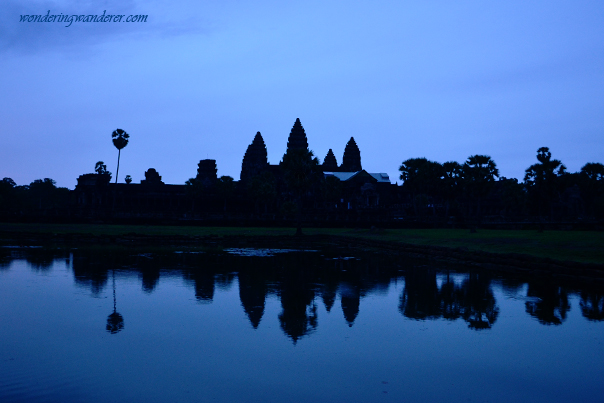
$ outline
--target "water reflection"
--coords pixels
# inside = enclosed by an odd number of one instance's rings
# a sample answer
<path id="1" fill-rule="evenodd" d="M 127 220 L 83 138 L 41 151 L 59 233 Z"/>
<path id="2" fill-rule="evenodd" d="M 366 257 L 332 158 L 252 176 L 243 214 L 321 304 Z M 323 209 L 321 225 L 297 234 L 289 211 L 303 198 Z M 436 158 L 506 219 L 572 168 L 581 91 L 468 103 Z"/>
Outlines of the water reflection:
<path id="1" fill-rule="evenodd" d="M 322 302 L 328 315 L 339 301 L 344 323 L 349 327 L 353 326 L 363 308 L 363 301 L 368 295 L 385 294 L 394 282 L 403 284 L 398 300 L 398 309 L 402 317 L 417 321 L 440 320 L 454 321 L 463 319 L 472 330 L 487 330 L 495 326 L 501 310 L 493 292 L 493 284 L 499 286 L 505 295 L 525 298 L 525 312 L 543 325 L 562 325 L 570 309 L 569 295 L 574 292 L 580 299 L 580 309 L 583 317 L 592 321 L 604 321 L 604 294 L 601 290 L 586 288 L 570 288 L 557 283 L 553 279 L 539 280 L 533 277 L 504 276 L 483 270 L 466 271 L 459 267 L 447 267 L 399 257 L 367 256 L 360 254 L 358 259 L 343 259 L 338 249 L 313 253 L 296 251 L 268 255 L 236 254 L 217 251 L 207 252 L 192 251 L 143 253 L 119 249 L 108 251 L 73 250 L 72 270 L 76 285 L 87 289 L 93 297 L 100 297 L 107 285 L 111 274 L 113 297 L 113 312 L 107 317 L 106 329 L 111 335 L 124 330 L 124 319 L 117 309 L 115 272 L 136 274 L 143 292 L 149 294 L 155 291 L 165 275 L 169 273 L 169 277 L 180 276 L 193 293 L 197 302 L 211 305 L 217 292 L 228 290 L 237 280 L 241 307 L 253 329 L 260 328 L 265 313 L 267 297 L 279 298 L 281 309 L 276 316 L 282 332 L 295 344 L 302 338 L 310 335 L 318 329 L 320 321 L 317 304 Z M 41 249 L 8 254 L 4 249 L 0 262 L 6 269 L 13 258 L 25 258 L 32 269 L 38 272 L 48 270 L 55 259 L 65 259 L 69 263 L 68 251 L 51 251 Z"/>
<path id="2" fill-rule="evenodd" d="M 526 302 L 526 312 L 537 319 L 541 323 L 545 325 L 561 325 L 566 318 L 567 313 L 570 309 L 567 290 L 563 287 L 547 280 L 542 282 L 530 281 L 528 287 L 527 297 L 533 297 L 533 300 Z"/>
<path id="3" fill-rule="evenodd" d="M 600 321 L 604 320 L 604 292 L 600 291 L 580 291 L 581 298 L 580 305 L 583 316 L 589 320 L 596 321 Z"/>
<path id="4" fill-rule="evenodd" d="M 124 320 L 121 314 L 118 313 L 116 309 L 116 295 L 115 274 L 115 270 L 112 270 L 113 299 L 113 311 L 108 317 L 107 321 L 106 330 L 112 334 L 118 333 L 120 331 L 124 328 Z"/>
<path id="5" fill-rule="evenodd" d="M 405 277 L 405 287 L 400 297 L 399 310 L 405 317 L 417 320 L 433 320 L 441 318 L 448 320 L 455 320 L 462 318 L 468 323 L 468 327 L 475 330 L 490 329 L 497 319 L 499 312 L 491 287 L 491 279 L 487 272 L 470 272 L 460 285 L 456 284 L 447 272 L 446 278 L 439 289 L 436 270 L 425 267 L 409 270 Z"/>

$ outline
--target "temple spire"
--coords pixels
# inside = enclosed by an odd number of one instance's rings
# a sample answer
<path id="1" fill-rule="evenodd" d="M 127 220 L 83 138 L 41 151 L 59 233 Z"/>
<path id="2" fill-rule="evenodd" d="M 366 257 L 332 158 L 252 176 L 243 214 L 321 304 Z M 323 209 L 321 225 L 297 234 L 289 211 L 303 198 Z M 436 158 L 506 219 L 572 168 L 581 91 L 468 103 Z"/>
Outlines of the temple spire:
<path id="1" fill-rule="evenodd" d="M 353 137 L 351 137 L 345 148 L 343 157 L 343 161 L 341 167 L 342 170 L 348 172 L 354 172 L 362 170 L 361 161 L 360 151 Z"/>
<path id="2" fill-rule="evenodd" d="M 338 166 L 337 161 L 333 152 L 330 148 L 326 156 L 322 165 L 322 168 L 324 172 L 329 172 L 336 171 L 338 170 Z"/>
<path id="3" fill-rule="evenodd" d="M 303 126 L 302 126 L 299 118 L 297 118 L 291 130 L 288 140 L 287 149 L 286 153 L 292 150 L 300 149 L 307 150 L 308 148 L 308 144 L 306 135 Z"/>
<path id="4" fill-rule="evenodd" d="M 242 168 L 240 178 L 243 181 L 250 179 L 258 174 L 265 169 L 268 164 L 266 146 L 260 132 L 257 132 L 252 142 L 247 149 L 242 162 Z"/>

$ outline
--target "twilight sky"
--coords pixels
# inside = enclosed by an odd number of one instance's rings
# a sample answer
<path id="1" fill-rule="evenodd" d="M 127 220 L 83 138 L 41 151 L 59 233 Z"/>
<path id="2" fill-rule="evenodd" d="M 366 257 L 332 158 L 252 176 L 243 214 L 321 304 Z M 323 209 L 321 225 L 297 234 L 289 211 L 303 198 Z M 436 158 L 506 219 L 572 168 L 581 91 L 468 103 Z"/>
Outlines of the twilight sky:
<path id="1" fill-rule="evenodd" d="M 309 145 L 322 162 L 330 147 L 341 164 L 344 147 L 352 135 L 360 147 L 363 168 L 370 172 L 385 172 L 400 183 L 398 169 L 403 160 L 416 157 L 463 163 L 470 154 L 490 154 L 503 176 L 522 179 L 526 168 L 536 162 L 536 150 L 544 145 L 574 173 L 588 162 L 604 162 L 604 4 L 603 0 L 490 1 L 478 0 L 354 1 L 310 0 L 291 2 L 264 0 L 140 1 L 130 0 L 64 1 L 2 0 L 0 7 L 0 177 L 12 177 L 20 186 L 45 176 L 57 180 L 57 185 L 74 189 L 78 175 L 93 172 L 96 161 L 102 160 L 115 175 L 118 154 L 111 141 L 111 132 L 119 127 L 130 133 L 130 144 L 122 151 L 119 182 L 129 173 L 137 184 L 149 167 L 156 168 L 166 183 L 181 184 L 195 175 L 199 159 L 217 159 L 218 174 L 239 178 L 242 158 L 257 131 L 263 133 L 270 163 L 277 164 L 285 152 L 288 135 L 296 118 L 300 118 L 307 134 Z M 75 22 L 67 28 L 64 23 L 18 22 L 22 14 L 47 14 L 53 14 L 145 14 L 147 23 Z"/>

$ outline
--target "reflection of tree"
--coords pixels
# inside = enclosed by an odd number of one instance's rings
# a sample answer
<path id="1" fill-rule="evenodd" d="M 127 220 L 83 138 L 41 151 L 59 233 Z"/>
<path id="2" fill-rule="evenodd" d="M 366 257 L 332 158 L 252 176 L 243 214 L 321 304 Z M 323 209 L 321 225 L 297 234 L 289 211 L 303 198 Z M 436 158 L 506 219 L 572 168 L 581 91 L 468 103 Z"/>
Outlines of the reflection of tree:
<path id="1" fill-rule="evenodd" d="M 461 317 L 462 312 L 461 301 L 462 294 L 460 289 L 450 278 L 447 272 L 447 281 L 441 286 L 439 294 L 440 294 L 440 307 L 443 318 L 450 320 L 455 320 Z"/>
<path id="2" fill-rule="evenodd" d="M 98 259 L 90 258 L 86 256 L 75 255 L 73 261 L 73 268 L 75 283 L 86 288 L 90 288 L 93 295 L 98 296 L 102 291 L 108 280 L 108 272 L 106 268 L 101 266 L 107 263 L 100 260 L 104 258 L 99 255 Z"/>
<path id="3" fill-rule="evenodd" d="M 522 279 L 510 276 L 508 277 L 502 278 L 499 282 L 504 293 L 511 296 L 516 296 L 520 294 L 526 282 Z"/>
<path id="4" fill-rule="evenodd" d="M 12 258 L 9 253 L 6 252 L 8 251 L 4 251 L 0 250 L 0 270 L 5 270 L 9 268 L 12 260 Z"/>
<path id="5" fill-rule="evenodd" d="M 399 311 L 406 317 L 417 320 L 434 319 L 441 316 L 438 286 L 436 280 L 436 271 L 424 268 L 412 270 L 405 275 L 405 286 L 402 294 L 400 298 Z"/>
<path id="6" fill-rule="evenodd" d="M 55 251 L 42 248 L 38 249 L 33 249 L 29 251 L 26 257 L 26 260 L 29 264 L 32 270 L 41 272 L 50 270 L 50 269 L 55 258 L 57 258 Z"/>
<path id="7" fill-rule="evenodd" d="M 547 325 L 560 325 L 566 319 L 566 315 L 570 308 L 568 297 L 566 290 L 554 284 L 541 282 L 529 282 L 527 297 L 535 297 L 539 301 L 530 301 L 526 302 L 526 312 L 537 319 L 541 323 Z"/>
<path id="8" fill-rule="evenodd" d="M 604 293 L 595 291 L 582 291 L 580 305 L 582 314 L 586 319 L 594 321 L 600 321 L 604 320 Z"/>
<path id="9" fill-rule="evenodd" d="M 491 328 L 498 316 L 499 310 L 490 286 L 490 277 L 484 273 L 470 273 L 469 278 L 462 283 L 461 290 L 463 296 L 461 297 L 462 303 L 462 316 L 468 324 L 470 328 L 478 330 Z"/>
<path id="10" fill-rule="evenodd" d="M 115 275 L 114 270 L 112 270 L 113 288 L 113 311 L 108 317 L 107 321 L 106 330 L 112 334 L 118 333 L 120 331 L 124 328 L 124 320 L 121 314 L 116 311 L 116 298 L 115 279 Z"/>
<path id="11" fill-rule="evenodd" d="M 490 279 L 485 273 L 471 273 L 461 286 L 457 286 L 450 278 L 448 273 L 445 281 L 439 289 L 437 283 L 435 271 L 430 269 L 416 269 L 408 272 L 405 278 L 405 287 L 400 298 L 399 310 L 406 317 L 418 320 L 435 319 L 442 318 L 452 320 L 463 318 L 472 329 L 488 329 L 493 325 L 497 318 L 499 311 L 490 286 Z"/>

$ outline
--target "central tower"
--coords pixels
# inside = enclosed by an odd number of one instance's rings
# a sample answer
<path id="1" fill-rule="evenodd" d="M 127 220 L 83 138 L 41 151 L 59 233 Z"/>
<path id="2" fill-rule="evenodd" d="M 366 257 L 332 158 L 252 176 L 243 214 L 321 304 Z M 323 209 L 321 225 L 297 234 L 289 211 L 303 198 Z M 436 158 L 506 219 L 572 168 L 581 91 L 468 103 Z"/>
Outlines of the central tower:
<path id="1" fill-rule="evenodd" d="M 286 153 L 289 153 L 291 151 L 300 149 L 304 150 L 308 150 L 308 144 L 307 139 L 304 128 L 302 126 L 299 118 L 297 118 L 290 132 L 287 145 L 287 149 Z"/>

